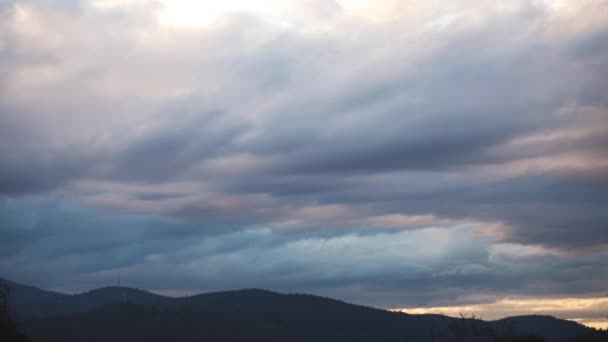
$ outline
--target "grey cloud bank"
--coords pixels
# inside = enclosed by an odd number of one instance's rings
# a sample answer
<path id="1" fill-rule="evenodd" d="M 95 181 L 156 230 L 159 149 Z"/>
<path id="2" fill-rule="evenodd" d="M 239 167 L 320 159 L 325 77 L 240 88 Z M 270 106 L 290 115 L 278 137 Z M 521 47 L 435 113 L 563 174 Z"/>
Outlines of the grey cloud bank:
<path id="1" fill-rule="evenodd" d="M 514 1 L 510 6 L 463 0 L 446 7 L 416 2 L 378 2 L 373 9 L 356 12 L 344 2 L 293 4 L 283 23 L 265 12 L 248 7 L 237 13 L 225 13 L 204 26 L 170 25 L 160 19 L 168 5 L 143 1 L 110 6 L 98 1 L 4 1 L 0 7 L 0 270 L 4 277 L 73 292 L 111 283 L 119 270 L 134 286 L 174 293 L 229 288 L 256 287 L 323 294 L 370 305 L 387 307 L 444 306 L 493 301 L 504 296 L 571 297 L 606 297 L 608 228 L 608 104 L 606 97 L 608 63 L 606 1 Z"/>

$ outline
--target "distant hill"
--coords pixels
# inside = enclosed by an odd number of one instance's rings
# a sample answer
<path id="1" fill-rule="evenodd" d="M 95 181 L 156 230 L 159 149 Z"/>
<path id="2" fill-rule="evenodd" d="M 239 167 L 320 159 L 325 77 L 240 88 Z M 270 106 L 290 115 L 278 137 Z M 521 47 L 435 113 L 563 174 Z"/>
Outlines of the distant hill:
<path id="1" fill-rule="evenodd" d="M 56 297 L 46 298 L 36 301 L 29 301 L 17 306 L 16 308 L 18 315 L 26 318 L 40 318 L 52 316 L 67 315 L 88 312 L 98 309 L 108 304 L 126 302 L 144 305 L 158 305 L 169 302 L 171 298 L 162 296 L 145 291 L 131 288 L 115 287 L 105 287 L 74 295 L 65 295 Z"/>
<path id="2" fill-rule="evenodd" d="M 305 294 L 281 294 L 271 291 L 256 289 L 248 289 L 244 290 L 216 292 L 181 298 L 177 298 L 173 303 L 174 307 L 186 308 L 194 310 L 198 309 L 229 314 L 248 315 L 263 315 L 276 316 L 286 319 L 311 319 L 320 320 L 343 319 L 363 319 L 392 317 L 397 316 L 401 317 L 406 314 L 397 314 L 383 310 L 346 303 L 338 300 Z"/>
<path id="3" fill-rule="evenodd" d="M 0 279 L 0 286 L 7 287 L 10 292 L 10 299 L 12 304 L 17 306 L 21 306 L 29 302 L 35 302 L 60 298 L 68 295 L 66 295 L 61 293 L 43 290 L 36 287 L 20 284 L 1 278 Z"/>
<path id="4" fill-rule="evenodd" d="M 501 329 L 513 329 L 517 334 L 534 335 L 540 335 L 544 337 L 548 340 L 560 340 L 561 337 L 566 336 L 570 337 L 579 335 L 586 332 L 581 329 L 581 325 L 577 322 L 559 319 L 551 316 L 539 315 L 527 315 L 521 316 L 510 317 L 492 322 Z"/>
<path id="5" fill-rule="evenodd" d="M 204 341 L 377 341 L 441 341 L 462 340 L 490 341 L 502 335 L 517 336 L 532 335 L 543 336 L 549 342 L 557 342 L 590 333 L 594 331 L 577 323 L 548 316 L 518 316 L 495 321 L 486 321 L 454 318 L 440 315 L 410 315 L 346 303 L 338 300 L 305 294 L 283 294 L 257 289 L 217 292 L 179 298 L 171 298 L 136 289 L 112 287 L 107 287 L 75 295 L 61 295 L 49 298 L 42 297 L 39 301 L 25 301 L 17 308 L 21 314 L 21 324 L 36 341 L 48 341 L 56 338 L 63 342 L 80 341 Z M 510 338 L 499 341 L 516 341 Z"/>

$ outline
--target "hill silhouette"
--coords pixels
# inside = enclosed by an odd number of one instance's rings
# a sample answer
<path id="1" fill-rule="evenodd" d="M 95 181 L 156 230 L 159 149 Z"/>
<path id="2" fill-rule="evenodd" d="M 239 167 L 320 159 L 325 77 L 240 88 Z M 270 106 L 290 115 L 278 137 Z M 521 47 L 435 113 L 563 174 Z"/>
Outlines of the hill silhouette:
<path id="1" fill-rule="evenodd" d="M 511 326 L 516 327 L 519 331 L 523 331 L 531 333 L 544 336 L 547 340 L 559 340 L 564 336 L 573 337 L 586 332 L 580 330 L 581 325 L 573 321 L 563 320 L 551 316 L 541 315 L 525 315 L 523 316 L 519 316 L 509 317 L 495 321 L 495 323 L 505 327 Z"/>
<path id="2" fill-rule="evenodd" d="M 221 341 L 286 341 L 450 341 L 454 340 L 469 341 L 516 341 L 515 337 L 540 336 L 545 339 L 528 339 L 528 341 L 563 341 L 587 334 L 591 336 L 594 330 L 577 323 L 548 316 L 518 316 L 495 321 L 485 321 L 468 318 L 456 318 L 439 315 L 411 315 L 356 305 L 333 299 L 304 294 L 284 294 L 258 289 L 216 292 L 178 298 L 167 297 L 132 288 L 107 287 L 73 295 L 56 295 L 48 297 L 43 289 L 31 288 L 30 297 L 41 299 L 22 301 L 17 307 L 20 324 L 36 341 L 49 341 L 54 338 L 64 342 L 79 341 L 200 341 L 204 340 Z M 25 286 L 11 282 L 11 286 Z"/>
<path id="3" fill-rule="evenodd" d="M 98 309 L 110 303 L 119 303 L 128 300 L 129 303 L 145 305 L 157 305 L 168 302 L 171 298 L 162 296 L 145 291 L 131 288 L 115 287 L 105 287 L 74 295 L 66 295 L 44 299 L 36 301 L 29 301 L 17 306 L 16 309 L 18 316 L 28 318 L 41 318 L 50 316 L 67 315 L 87 312 Z"/>
<path id="4" fill-rule="evenodd" d="M 22 305 L 29 302 L 35 302 L 59 298 L 67 295 L 61 293 L 43 290 L 39 288 L 33 286 L 25 285 L 13 282 L 4 278 L 0 278 L 0 286 L 4 286 L 10 290 L 10 299 L 12 304 L 17 305 Z"/>

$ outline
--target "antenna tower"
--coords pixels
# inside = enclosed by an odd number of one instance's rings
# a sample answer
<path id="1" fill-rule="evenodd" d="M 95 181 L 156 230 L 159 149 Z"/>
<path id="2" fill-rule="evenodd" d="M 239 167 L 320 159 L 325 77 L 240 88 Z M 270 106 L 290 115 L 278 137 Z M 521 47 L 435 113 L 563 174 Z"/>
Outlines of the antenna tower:
<path id="1" fill-rule="evenodd" d="M 117 286 L 120 291 L 122 299 L 122 303 L 125 304 L 126 302 L 126 294 L 123 288 L 121 288 L 120 281 L 120 273 L 118 273 L 117 284 Z M 119 297 L 119 301 L 121 300 Z"/>

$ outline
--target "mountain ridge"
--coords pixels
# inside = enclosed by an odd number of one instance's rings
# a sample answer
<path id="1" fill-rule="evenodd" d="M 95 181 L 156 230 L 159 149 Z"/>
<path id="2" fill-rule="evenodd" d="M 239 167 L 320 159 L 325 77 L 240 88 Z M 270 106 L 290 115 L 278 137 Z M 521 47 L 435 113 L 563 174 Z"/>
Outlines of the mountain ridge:
<path id="1" fill-rule="evenodd" d="M 213 292 L 181 297 L 169 297 L 134 288 L 111 286 L 95 289 L 72 295 L 65 294 L 48 298 L 42 294 L 39 301 L 21 301 L 17 306 L 18 318 L 32 335 L 42 339 L 58 336 L 64 341 L 96 340 L 93 332 L 97 332 L 107 340 L 122 341 L 117 331 L 121 331 L 133 341 L 141 340 L 156 341 L 153 336 L 166 336 L 178 330 L 185 341 L 193 337 L 215 338 L 221 340 L 238 340 L 244 333 L 268 340 L 295 339 L 296 336 L 305 336 L 309 339 L 340 341 L 373 340 L 384 341 L 400 340 L 405 337 L 415 340 L 432 332 L 446 335 L 458 330 L 474 328 L 485 334 L 515 333 L 519 335 L 541 335 L 549 342 L 565 341 L 570 338 L 587 333 L 593 330 L 575 322 L 542 315 L 513 316 L 493 321 L 462 319 L 435 314 L 415 315 L 358 305 L 326 297 L 297 293 L 285 294 L 262 289 L 245 289 Z M 155 333 L 150 336 L 140 337 L 140 332 L 134 331 L 134 327 L 144 327 Z M 26 286 L 29 291 L 46 291 L 41 289 L 11 282 L 15 286 Z M 119 327 L 108 332 L 100 333 L 108 326 Z"/>
<path id="2" fill-rule="evenodd" d="M 63 293 L 45 290 L 35 286 L 22 284 L 0 277 L 0 286 L 8 287 L 11 301 L 12 304 L 16 305 L 20 305 L 28 302 L 62 297 L 68 295 Z"/>

